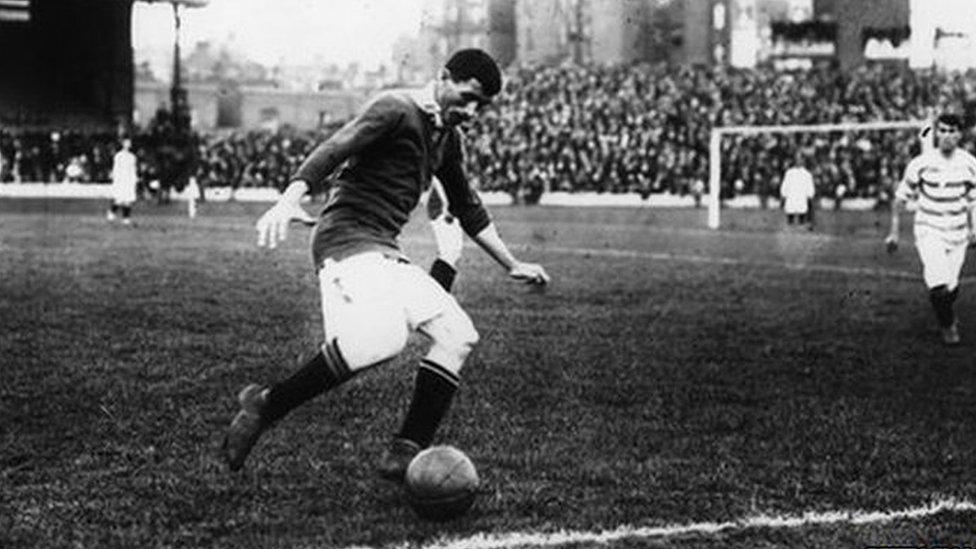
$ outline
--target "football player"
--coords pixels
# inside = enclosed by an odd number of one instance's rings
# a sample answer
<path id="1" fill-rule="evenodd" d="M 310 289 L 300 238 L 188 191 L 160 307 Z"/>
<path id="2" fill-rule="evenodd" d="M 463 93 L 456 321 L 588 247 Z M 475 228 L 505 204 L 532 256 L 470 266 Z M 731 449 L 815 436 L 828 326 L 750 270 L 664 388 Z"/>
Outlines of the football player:
<path id="1" fill-rule="evenodd" d="M 955 345 L 960 342 L 959 326 L 954 310 L 954 303 L 958 296 L 960 271 L 964 261 L 967 246 L 976 241 L 973 210 L 976 205 L 976 158 L 958 146 L 962 130 L 962 118 L 953 114 L 942 114 L 936 118 L 934 125 L 935 147 L 922 153 L 909 162 L 903 178 L 896 188 L 892 208 L 890 232 L 885 241 L 889 253 L 898 249 L 900 209 L 909 201 L 915 204 L 914 231 L 915 244 L 923 267 L 923 276 L 944 344 Z"/>
<path id="2" fill-rule="evenodd" d="M 377 467 L 382 478 L 400 482 L 411 459 L 431 442 L 457 391 L 462 365 L 479 338 L 471 320 L 449 293 L 423 270 L 410 263 L 398 246 L 397 236 L 434 175 L 442 183 L 450 214 L 470 237 L 516 280 L 545 285 L 551 279 L 541 265 L 518 261 L 503 242 L 489 216 L 464 174 L 460 125 L 475 116 L 501 90 L 501 73 L 495 61 L 481 49 L 464 49 L 452 55 L 436 79 L 421 90 L 385 90 L 369 102 L 362 112 L 309 154 L 276 204 L 257 220 L 258 245 L 273 248 L 285 238 L 290 221 L 315 222 L 311 253 L 318 276 L 324 327 L 324 341 L 317 353 L 289 377 L 269 385 L 249 384 L 238 395 L 240 409 L 226 431 L 223 454 L 231 470 L 239 470 L 260 435 L 297 406 L 341 384 L 366 369 L 387 362 L 404 350 L 410 330 L 419 330 L 431 339 L 431 346 L 417 369 L 412 399 L 403 422 Z M 299 204 L 306 192 L 318 190 L 327 176 L 346 161 L 316 222 Z"/>
<path id="3" fill-rule="evenodd" d="M 106 215 L 108 221 L 114 221 L 121 215 L 123 225 L 130 225 L 132 207 L 137 199 L 137 156 L 131 151 L 132 145 L 131 139 L 127 137 L 122 139 L 120 150 L 114 154 L 111 175 L 111 191 L 112 201 Z"/>
<path id="4" fill-rule="evenodd" d="M 786 215 L 788 225 L 801 224 L 807 224 L 809 229 L 813 230 L 813 218 L 815 191 L 813 176 L 807 168 L 807 158 L 801 153 L 797 153 L 794 164 L 785 172 L 780 188 L 780 194 L 783 200 L 783 208 Z"/>

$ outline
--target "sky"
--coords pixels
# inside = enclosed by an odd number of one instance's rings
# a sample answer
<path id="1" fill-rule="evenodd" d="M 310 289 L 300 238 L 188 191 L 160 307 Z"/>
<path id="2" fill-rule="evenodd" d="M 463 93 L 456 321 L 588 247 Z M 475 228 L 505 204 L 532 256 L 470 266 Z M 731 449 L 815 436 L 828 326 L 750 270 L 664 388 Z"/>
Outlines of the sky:
<path id="1" fill-rule="evenodd" d="M 218 44 L 228 42 L 254 60 L 269 65 L 283 60 L 288 64 L 303 64 L 317 62 L 337 63 L 342 66 L 355 61 L 368 68 L 390 62 L 393 42 L 403 34 L 416 35 L 420 28 L 423 0 L 211 0 L 206 7 L 181 9 L 181 47 L 188 52 L 197 41 L 209 40 Z M 135 2 L 133 10 L 132 33 L 136 58 L 165 63 L 166 59 L 150 59 L 154 55 L 161 58 L 167 50 L 171 56 L 174 39 L 173 11 L 168 3 Z"/>
<path id="2" fill-rule="evenodd" d="M 335 63 L 341 66 L 357 61 L 366 69 L 391 62 L 393 42 L 401 35 L 416 35 L 420 27 L 425 0 L 210 0 L 206 7 L 183 10 L 181 44 L 186 53 L 197 41 L 208 40 L 217 44 L 228 42 L 252 59 L 266 65 L 289 64 Z M 149 60 L 161 76 L 168 73 L 172 64 L 173 24 L 172 10 L 169 4 L 138 1 L 134 4 L 132 35 L 137 60 Z M 932 29 L 937 26 L 969 31 L 976 37 L 976 0 L 910 0 L 914 27 Z M 976 67 L 976 49 L 970 41 L 956 44 L 954 55 L 965 57 L 961 62 Z M 912 57 L 922 66 L 931 62 L 932 52 L 916 51 Z M 798 4 L 812 4 L 812 0 L 793 0 Z M 920 40 L 914 47 L 924 48 Z"/>

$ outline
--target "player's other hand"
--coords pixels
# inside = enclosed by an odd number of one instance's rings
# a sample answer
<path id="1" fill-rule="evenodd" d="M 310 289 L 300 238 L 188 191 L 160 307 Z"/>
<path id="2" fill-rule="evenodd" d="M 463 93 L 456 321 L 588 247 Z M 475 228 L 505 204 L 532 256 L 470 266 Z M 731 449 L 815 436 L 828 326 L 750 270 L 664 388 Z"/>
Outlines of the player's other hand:
<path id="1" fill-rule="evenodd" d="M 968 244 L 969 248 L 976 248 L 976 231 L 969 231 L 968 234 Z"/>
<path id="2" fill-rule="evenodd" d="M 513 265 L 509 272 L 510 277 L 516 280 L 523 281 L 529 284 L 540 285 L 544 285 L 548 284 L 550 280 L 549 276 L 541 265 L 529 263 L 522 263 L 520 262 Z"/>
<path id="3" fill-rule="evenodd" d="M 258 235 L 258 247 L 276 248 L 278 242 L 283 241 L 287 238 L 288 226 L 293 221 L 298 221 L 308 226 L 315 225 L 315 219 L 298 204 L 290 201 L 280 201 L 263 214 L 256 223 L 256 228 Z"/>
<path id="4" fill-rule="evenodd" d="M 893 254 L 898 250 L 899 240 L 897 235 L 891 234 L 884 240 L 885 244 L 886 250 L 889 254 Z"/>

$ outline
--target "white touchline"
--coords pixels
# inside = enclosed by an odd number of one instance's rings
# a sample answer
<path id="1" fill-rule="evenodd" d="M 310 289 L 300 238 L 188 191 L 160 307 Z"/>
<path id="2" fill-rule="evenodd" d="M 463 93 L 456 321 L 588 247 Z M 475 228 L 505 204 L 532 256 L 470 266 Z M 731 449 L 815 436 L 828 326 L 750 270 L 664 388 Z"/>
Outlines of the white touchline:
<path id="1" fill-rule="evenodd" d="M 976 503 L 949 498 L 940 500 L 923 506 L 901 510 L 868 512 L 862 511 L 810 512 L 799 515 L 758 515 L 735 521 L 721 522 L 707 522 L 651 527 L 622 526 L 615 529 L 598 532 L 574 531 L 564 530 L 556 532 L 542 533 L 515 532 L 496 534 L 479 534 L 465 538 L 445 539 L 423 546 L 404 544 L 396 546 L 402 549 L 417 547 L 424 549 L 509 549 L 521 547 L 553 547 L 570 544 L 591 543 L 605 544 L 620 540 L 657 539 L 691 535 L 706 535 L 759 528 L 799 528 L 822 525 L 839 524 L 861 525 L 882 524 L 898 520 L 923 518 L 945 512 L 976 512 Z"/>
<path id="2" fill-rule="evenodd" d="M 664 252 L 647 252 L 614 248 L 578 248 L 510 243 L 509 247 L 514 249 L 582 256 L 611 257 L 630 259 L 649 259 L 663 261 L 688 262 L 723 265 L 734 265 L 777 268 L 796 271 L 803 270 L 843 275 L 872 276 L 902 280 L 922 281 L 921 274 L 891 269 L 818 264 L 800 261 L 794 262 L 782 262 L 763 260 L 748 260 L 711 256 L 675 254 Z M 413 244 L 434 245 L 434 241 L 430 237 L 401 237 L 401 242 Z M 212 222 L 208 225 L 215 228 L 240 229 L 240 223 Z M 960 285 L 968 285 L 976 282 L 976 276 L 963 276 L 960 280 Z M 243 249 L 253 248 L 253 242 L 240 243 Z M 474 247 L 472 243 L 466 243 L 464 247 Z M 823 236 L 822 239 L 831 239 L 835 237 Z"/>
<path id="3" fill-rule="evenodd" d="M 701 263 L 724 265 L 735 265 L 780 268 L 791 270 L 805 270 L 844 275 L 854 275 L 873 276 L 903 280 L 922 281 L 921 274 L 891 269 L 864 267 L 848 267 L 840 265 L 827 265 L 804 262 L 781 262 L 761 260 L 746 260 L 713 256 L 671 254 L 664 252 L 646 252 L 613 248 L 577 248 L 509 243 L 509 248 L 582 256 L 610 257 Z M 401 237 L 401 242 L 415 244 L 434 245 L 433 240 L 428 237 Z M 241 224 L 216 221 L 210 221 L 209 227 L 238 230 Z M 704 234 L 715 234 L 709 229 L 673 229 L 673 232 L 700 232 Z M 967 285 L 976 282 L 976 276 L 965 276 L 960 278 L 960 284 Z M 809 240 L 833 240 L 837 238 L 830 235 L 809 236 Z M 253 248 L 253 243 L 243 243 L 242 248 Z M 756 233 L 741 231 L 742 235 L 753 236 Z M 465 247 L 474 247 L 472 243 L 466 243 Z"/>
<path id="4" fill-rule="evenodd" d="M 607 248 L 580 248 L 546 247 L 537 249 L 541 251 L 586 256 L 598 256 L 632 258 L 642 258 L 663 261 L 672 261 L 740 266 L 753 266 L 822 272 L 850 275 L 876 276 L 890 278 L 921 280 L 921 276 L 910 272 L 888 269 L 882 269 L 867 267 L 850 267 L 839 265 L 830 265 L 801 262 L 783 262 L 763 260 L 746 260 L 713 256 L 674 254 L 666 252 L 645 252 Z M 526 249 L 530 246 L 520 246 Z"/>
<path id="5" fill-rule="evenodd" d="M 509 247 L 520 251 L 531 250 L 542 253 L 553 253 L 580 256 L 611 257 L 629 259 L 646 259 L 664 261 L 699 263 L 721 265 L 778 268 L 795 271 L 809 271 L 845 275 L 854 275 L 916 281 L 921 281 L 923 277 L 918 273 L 891 269 L 820 264 L 805 262 L 787 262 L 741 259 L 713 256 L 675 254 L 665 252 L 649 252 L 611 248 L 579 248 L 517 244 L 512 243 Z M 403 238 L 404 243 L 434 245 L 433 241 L 428 238 Z M 976 276 L 961 277 L 960 283 L 967 284 L 976 281 Z"/>

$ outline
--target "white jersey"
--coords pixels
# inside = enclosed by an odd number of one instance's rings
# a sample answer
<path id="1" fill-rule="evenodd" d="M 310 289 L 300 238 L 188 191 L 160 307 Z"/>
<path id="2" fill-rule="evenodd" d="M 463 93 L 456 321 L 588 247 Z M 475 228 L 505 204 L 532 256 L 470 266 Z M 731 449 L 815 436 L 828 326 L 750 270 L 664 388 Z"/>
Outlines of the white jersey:
<path id="1" fill-rule="evenodd" d="M 137 160 L 135 155 L 130 151 L 123 149 L 115 154 L 113 158 L 112 176 L 112 197 L 115 202 L 123 204 L 130 204 L 136 202 L 137 170 Z"/>
<path id="2" fill-rule="evenodd" d="M 914 202 L 916 206 L 914 232 L 916 238 L 937 236 L 949 244 L 960 244 L 968 241 L 968 210 L 976 204 L 976 157 L 961 149 L 956 149 L 947 157 L 936 148 L 914 158 L 907 166 L 902 180 L 896 188 L 895 197 L 902 200 Z"/>
<path id="3" fill-rule="evenodd" d="M 812 174 L 806 169 L 802 167 L 792 167 L 785 172 L 780 189 L 781 196 L 784 200 L 784 211 L 788 214 L 804 214 L 808 212 L 809 204 L 809 200 L 814 198 L 815 192 L 813 178 Z"/>

